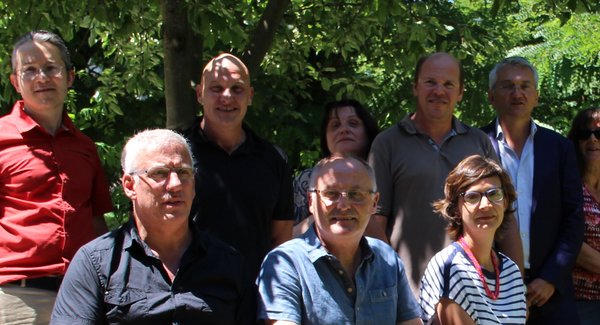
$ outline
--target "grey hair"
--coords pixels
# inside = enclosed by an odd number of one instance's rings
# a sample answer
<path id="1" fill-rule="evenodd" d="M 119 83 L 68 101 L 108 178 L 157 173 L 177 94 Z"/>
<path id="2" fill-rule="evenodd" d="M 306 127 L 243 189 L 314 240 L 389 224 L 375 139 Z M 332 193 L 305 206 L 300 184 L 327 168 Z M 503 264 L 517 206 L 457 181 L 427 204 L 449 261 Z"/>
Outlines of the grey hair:
<path id="1" fill-rule="evenodd" d="M 515 56 L 513 57 L 509 57 L 504 59 L 495 65 L 493 69 L 489 72 L 489 89 L 490 91 L 494 89 L 496 85 L 499 71 L 506 66 L 514 66 L 527 68 L 531 70 L 534 76 L 535 88 L 537 91 L 538 87 L 539 76 L 535 67 L 526 59 L 522 57 Z"/>
<path id="2" fill-rule="evenodd" d="M 16 71 L 16 54 L 19 48 L 23 45 L 27 43 L 32 41 L 40 43 L 47 42 L 55 46 L 59 49 L 61 57 L 65 65 L 67 71 L 70 71 L 73 67 L 69 51 L 63 39 L 59 35 L 52 32 L 47 31 L 43 30 L 35 30 L 27 33 L 20 37 L 14 44 L 12 54 L 11 61 L 13 72 L 14 74 Z"/>
<path id="3" fill-rule="evenodd" d="M 139 157 L 141 153 L 150 151 L 159 150 L 166 147 L 171 147 L 175 145 L 180 145 L 184 146 L 192 162 L 192 167 L 194 164 L 194 159 L 189 142 L 181 135 L 171 130 L 165 129 L 150 129 L 139 132 L 129 139 L 122 150 L 121 159 L 122 168 L 124 173 L 129 174 L 134 173 L 139 161 Z"/>
<path id="4" fill-rule="evenodd" d="M 310 178 L 309 183 L 309 189 L 315 189 L 317 183 L 317 179 L 321 176 L 322 170 L 328 165 L 338 160 L 355 161 L 357 162 L 365 168 L 373 185 L 372 191 L 375 192 L 377 191 L 377 187 L 375 178 L 375 174 L 373 168 L 363 159 L 357 156 L 350 154 L 334 154 L 334 155 L 321 159 L 313 168 Z"/>

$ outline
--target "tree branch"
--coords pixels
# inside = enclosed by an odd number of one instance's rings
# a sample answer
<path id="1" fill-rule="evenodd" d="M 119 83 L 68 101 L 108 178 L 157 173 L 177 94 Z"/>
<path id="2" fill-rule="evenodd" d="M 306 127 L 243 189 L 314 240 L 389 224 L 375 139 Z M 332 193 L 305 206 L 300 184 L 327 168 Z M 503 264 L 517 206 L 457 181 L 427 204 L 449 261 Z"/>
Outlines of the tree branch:
<path id="1" fill-rule="evenodd" d="M 251 75 L 258 71 L 261 62 L 271 46 L 277 27 L 280 23 L 283 17 L 283 15 L 289 6 L 291 0 L 270 0 L 253 33 L 252 33 L 250 41 L 242 53 L 241 58 L 248 68 Z"/>

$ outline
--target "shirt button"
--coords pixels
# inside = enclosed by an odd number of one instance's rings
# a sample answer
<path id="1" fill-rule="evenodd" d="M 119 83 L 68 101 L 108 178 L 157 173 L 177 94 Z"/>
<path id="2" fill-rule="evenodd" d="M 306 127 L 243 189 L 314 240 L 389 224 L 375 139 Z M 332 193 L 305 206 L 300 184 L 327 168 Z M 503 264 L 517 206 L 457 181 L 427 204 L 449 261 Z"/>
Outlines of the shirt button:
<path id="1" fill-rule="evenodd" d="M 350 293 L 354 292 L 353 291 L 353 288 L 349 287 L 348 289 L 347 287 L 347 292 Z"/>
<path id="2" fill-rule="evenodd" d="M 382 292 L 382 296 L 385 297 L 387 297 L 387 292 L 383 291 L 385 292 Z"/>
<path id="3" fill-rule="evenodd" d="M 338 270 L 338 273 L 341 275 L 343 275 L 343 270 Z"/>

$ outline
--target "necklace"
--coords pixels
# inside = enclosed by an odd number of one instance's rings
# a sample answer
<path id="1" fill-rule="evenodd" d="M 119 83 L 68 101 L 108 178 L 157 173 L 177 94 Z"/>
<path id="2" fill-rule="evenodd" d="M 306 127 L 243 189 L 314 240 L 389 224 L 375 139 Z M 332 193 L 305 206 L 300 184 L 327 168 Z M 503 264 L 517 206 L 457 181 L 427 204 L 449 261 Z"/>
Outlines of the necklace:
<path id="1" fill-rule="evenodd" d="M 485 290 L 487 294 L 491 299 L 495 300 L 499 297 L 500 285 L 500 276 L 497 262 L 494 257 L 493 251 L 491 251 L 490 256 L 495 273 L 496 279 L 495 291 L 492 293 L 488 286 L 486 279 L 483 274 L 481 265 L 479 263 L 468 246 L 463 236 L 459 239 L 459 244 L 467 254 L 470 260 L 476 269 L 481 280 L 483 284 Z"/>

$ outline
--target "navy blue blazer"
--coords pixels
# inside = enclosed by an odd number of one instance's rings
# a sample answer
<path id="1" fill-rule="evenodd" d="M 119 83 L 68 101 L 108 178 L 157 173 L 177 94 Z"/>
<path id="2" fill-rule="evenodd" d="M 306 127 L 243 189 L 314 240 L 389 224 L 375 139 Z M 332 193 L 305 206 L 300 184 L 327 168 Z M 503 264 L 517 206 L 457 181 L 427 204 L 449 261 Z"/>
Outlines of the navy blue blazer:
<path id="1" fill-rule="evenodd" d="M 559 134 L 546 128 L 537 125 L 537 131 L 534 136 L 534 169 L 530 232 L 530 279 L 541 278 L 555 285 L 558 295 L 566 295 L 567 300 L 573 300 L 573 287 L 571 272 L 582 244 L 584 228 L 582 186 L 580 175 L 578 170 L 574 148 L 571 142 Z M 501 160 L 496 133 L 496 119 L 482 129 L 488 136 L 500 160 Z"/>

